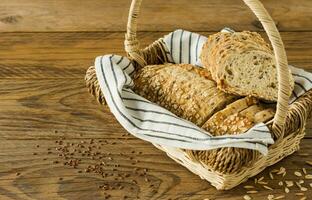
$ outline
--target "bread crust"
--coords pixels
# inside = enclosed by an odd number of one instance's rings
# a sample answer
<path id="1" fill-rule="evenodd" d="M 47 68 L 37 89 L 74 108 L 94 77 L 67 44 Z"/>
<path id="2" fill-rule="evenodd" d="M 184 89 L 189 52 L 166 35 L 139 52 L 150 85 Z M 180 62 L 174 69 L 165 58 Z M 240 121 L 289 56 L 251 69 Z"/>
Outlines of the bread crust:
<path id="1" fill-rule="evenodd" d="M 208 70 L 188 64 L 168 64 L 161 65 L 147 66 L 141 69 L 134 77 L 134 91 L 140 95 L 153 102 L 154 102 L 170 111 L 180 117 L 190 121 L 199 126 L 200 126 L 216 112 L 224 108 L 227 104 L 232 102 L 237 99 L 237 96 L 225 93 L 217 88 L 216 83 L 212 81 Z"/>
<path id="2" fill-rule="evenodd" d="M 227 33 L 218 33 L 210 36 L 207 41 L 203 46 L 200 58 L 203 65 L 206 68 L 210 71 L 212 79 L 216 81 L 219 89 L 220 89 L 227 93 L 245 96 L 251 95 L 261 99 L 272 101 L 277 101 L 278 86 L 276 63 L 273 52 L 269 45 L 258 33 L 246 31 L 241 32 Z M 289 70 L 290 78 L 290 83 L 289 83 L 291 91 L 294 89 L 294 80 Z M 248 75 L 246 72 L 255 70 L 253 75 Z M 267 73 L 263 75 L 261 71 L 262 67 Z M 233 70 L 237 72 L 233 76 Z M 258 60 L 253 62 L 253 59 Z"/>
<path id="3" fill-rule="evenodd" d="M 267 121 L 273 117 L 275 112 L 274 108 L 269 108 L 264 104 L 259 102 L 256 98 L 252 97 L 245 97 L 234 102 L 230 104 L 222 110 L 217 112 L 208 120 L 207 119 L 206 123 L 201 127 L 214 135 L 235 134 L 239 134 L 245 132 L 254 126 L 255 124 Z"/>

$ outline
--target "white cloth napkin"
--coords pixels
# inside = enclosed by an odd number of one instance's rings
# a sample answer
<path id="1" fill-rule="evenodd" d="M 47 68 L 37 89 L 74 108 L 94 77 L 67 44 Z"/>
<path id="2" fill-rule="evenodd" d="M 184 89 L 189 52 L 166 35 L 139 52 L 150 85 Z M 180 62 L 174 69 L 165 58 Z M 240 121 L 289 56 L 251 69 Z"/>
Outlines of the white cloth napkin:
<path id="1" fill-rule="evenodd" d="M 274 143 L 268 128 L 262 123 L 256 125 L 245 133 L 237 135 L 233 135 L 213 136 L 208 132 L 188 121 L 180 118 L 163 108 L 134 93 L 131 89 L 133 82 L 130 76 L 134 71 L 132 63 L 125 57 L 117 55 L 104 55 L 96 58 L 95 62 L 96 74 L 102 91 L 106 101 L 111 111 L 122 126 L 130 133 L 136 137 L 154 143 L 179 148 L 198 150 L 206 150 L 224 147 L 236 147 L 257 150 L 263 154 L 267 154 L 267 145 Z M 167 35 L 164 39 L 167 49 L 167 55 L 169 60 L 175 63 L 189 63 L 201 67 L 199 57 L 202 46 L 207 38 L 198 34 L 182 30 L 177 30 Z M 297 68 L 291 67 L 296 83 L 294 92 L 291 98 L 291 102 L 312 88 L 312 74 Z"/>

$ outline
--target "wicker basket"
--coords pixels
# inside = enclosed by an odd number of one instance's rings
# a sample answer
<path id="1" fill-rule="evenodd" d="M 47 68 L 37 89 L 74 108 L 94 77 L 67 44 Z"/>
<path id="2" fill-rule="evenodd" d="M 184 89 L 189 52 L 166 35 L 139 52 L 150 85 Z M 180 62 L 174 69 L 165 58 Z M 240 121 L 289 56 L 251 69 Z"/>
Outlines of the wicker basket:
<path id="1" fill-rule="evenodd" d="M 304 138 L 306 121 L 312 108 L 312 89 L 307 92 L 290 105 L 288 102 L 289 98 L 288 75 L 288 65 L 285 50 L 279 33 L 271 17 L 261 3 L 257 0 L 243 0 L 255 14 L 262 24 L 272 44 L 278 66 L 278 73 L 279 89 L 276 113 L 273 120 L 268 124 L 275 141 L 274 145 L 269 146 L 269 152 L 266 157 L 252 150 L 248 151 L 249 155 L 242 153 L 242 149 L 234 148 L 222 148 L 206 151 L 196 151 L 179 149 L 166 146 L 154 145 L 158 148 L 164 151 L 174 160 L 209 182 L 218 189 L 223 190 L 230 189 L 245 181 L 250 177 L 254 176 L 263 170 L 267 167 L 276 163 L 285 157 L 291 154 L 299 148 L 300 139 Z M 137 30 L 137 18 L 142 0 L 133 0 L 130 8 L 125 41 L 125 49 L 129 58 L 132 62 L 136 69 L 149 65 L 162 64 L 169 61 L 166 55 L 165 43 L 162 37 L 144 49 L 140 49 L 136 34 Z M 90 67 L 87 72 L 86 77 L 86 83 L 90 92 L 97 100 L 100 104 L 105 105 L 105 99 L 102 93 L 96 76 L 94 67 Z M 249 160 L 243 167 L 237 167 L 234 165 L 228 165 L 236 159 Z"/>

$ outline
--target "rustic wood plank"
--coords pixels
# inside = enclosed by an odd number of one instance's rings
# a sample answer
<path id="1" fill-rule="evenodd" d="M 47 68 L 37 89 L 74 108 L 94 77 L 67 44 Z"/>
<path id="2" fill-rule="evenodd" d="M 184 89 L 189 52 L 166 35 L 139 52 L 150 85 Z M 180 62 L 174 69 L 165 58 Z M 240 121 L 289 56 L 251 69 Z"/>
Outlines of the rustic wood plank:
<path id="1" fill-rule="evenodd" d="M 101 145 L 101 149 L 96 149 L 103 158 L 91 159 L 91 156 L 83 156 L 77 152 L 71 157 L 82 160 L 76 168 L 67 165 L 63 166 L 64 159 L 58 155 L 58 151 L 54 148 L 62 146 L 55 142 L 58 138 L 51 140 L 51 138 L 43 139 L 26 139 L 17 140 L 13 138 L 8 140 L 0 140 L 0 162 L 1 166 L 0 171 L 0 195 L 1 199 L 94 199 L 100 199 L 110 194 L 112 199 L 122 199 L 125 194 L 131 199 L 135 199 L 138 195 L 142 199 L 202 199 L 206 198 L 217 199 L 230 199 L 237 200 L 241 199 L 245 192 L 243 185 L 254 185 L 253 179 L 235 189 L 225 192 L 217 191 L 207 182 L 202 180 L 197 176 L 189 172 L 181 166 L 170 159 L 162 152 L 158 150 L 148 143 L 138 140 L 128 140 L 125 138 L 108 140 L 107 144 Z M 261 199 L 269 194 L 279 195 L 284 194 L 284 187 L 278 186 L 278 182 L 282 180 L 299 181 L 300 178 L 293 175 L 294 171 L 300 171 L 302 167 L 306 168 L 308 173 L 312 173 L 312 166 L 305 165 L 305 161 L 311 158 L 312 151 L 310 139 L 305 139 L 302 143 L 300 151 L 261 173 L 257 177 L 265 177 L 264 181 L 269 181 L 269 186 L 275 189 L 271 191 L 261 188 L 261 184 L 256 186 L 260 193 L 250 195 L 256 199 Z M 94 165 L 102 161 L 106 163 L 103 167 L 103 172 L 109 174 L 104 178 L 100 175 L 93 172 L 87 173 L 83 170 L 89 165 Z M 278 169 L 282 166 L 287 169 L 287 175 L 284 177 L 275 175 L 275 180 L 270 180 L 268 173 L 273 169 Z M 99 139 L 95 140 L 90 145 L 91 139 L 83 139 L 85 147 L 101 144 Z M 81 139 L 70 139 L 62 138 L 63 144 L 70 143 L 76 144 L 81 143 Z M 109 190 L 98 189 L 98 186 L 105 184 L 116 188 Z M 287 198 L 294 197 L 294 193 L 300 190 L 295 187 L 291 187 L 291 194 L 287 194 Z M 308 198 L 312 198 L 312 192 L 306 192 Z M 306 180 L 305 187 L 312 181 Z M 132 164 L 133 160 L 131 157 L 139 161 Z M 115 180 L 115 178 L 121 176 L 125 178 Z M 148 169 L 144 175 L 144 169 Z M 48 154 L 49 150 L 53 153 Z M 101 139 L 103 142 L 107 139 Z M 60 161 L 56 164 L 54 161 Z M 55 133 L 55 136 L 60 134 Z"/>
<path id="2" fill-rule="evenodd" d="M 91 0 L 87 1 L 79 0 L 65 0 L 61 1 L 49 0 L 34 0 L 30 1 L 12 0 L 1 0 L 2 6 L 0 10 L 0 32 L 30 32 L 72 31 L 122 31 L 126 30 L 126 24 L 130 2 L 129 0 Z M 216 31 L 225 26 L 230 26 L 238 30 L 259 30 L 259 24 L 250 10 L 245 6 L 241 0 L 226 0 L 222 1 L 214 0 L 196 0 L 191 3 L 187 0 L 172 1 L 164 0 L 156 1 L 143 1 L 142 6 L 139 24 L 139 30 L 144 31 L 169 31 L 176 28 L 181 28 L 196 31 Z M 266 0 L 262 0 L 263 3 L 270 13 L 281 31 L 303 31 L 312 30 L 312 2 L 307 0 L 299 0 L 295 1 L 289 0 L 276 1 Z"/>
<path id="3" fill-rule="evenodd" d="M 96 56 L 113 53 L 123 55 L 125 54 L 123 45 L 124 33 L 107 33 L 99 32 L 97 33 L 2 33 L 0 39 L 0 78 L 53 78 L 83 78 L 85 72 L 88 67 L 92 65 Z M 282 37 L 284 41 L 288 55 L 289 63 L 309 70 L 312 69 L 311 63 L 312 51 L 312 32 L 304 32 L 300 33 L 288 32 L 283 32 Z M 143 48 L 168 32 L 141 32 L 139 35 L 141 45 Z M 208 36 L 212 32 L 199 32 Z"/>

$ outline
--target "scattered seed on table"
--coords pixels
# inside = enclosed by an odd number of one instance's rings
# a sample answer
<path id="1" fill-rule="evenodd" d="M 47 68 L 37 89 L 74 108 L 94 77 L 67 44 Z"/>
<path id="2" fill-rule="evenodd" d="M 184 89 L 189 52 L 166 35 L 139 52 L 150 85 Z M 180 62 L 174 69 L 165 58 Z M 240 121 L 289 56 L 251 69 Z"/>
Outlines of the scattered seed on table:
<path id="1" fill-rule="evenodd" d="M 299 177 L 303 176 L 302 175 L 300 172 L 296 171 L 295 170 L 294 175 L 295 175 Z"/>
<path id="2" fill-rule="evenodd" d="M 269 175 L 272 180 L 274 179 L 274 177 L 272 173 L 270 171 Z"/>
<path id="3" fill-rule="evenodd" d="M 280 171 L 278 169 L 274 169 L 270 171 L 272 172 L 270 173 L 276 173 Z"/>
<path id="4" fill-rule="evenodd" d="M 312 175 L 310 174 L 306 175 L 305 174 L 305 179 L 312 179 Z"/>
<path id="5" fill-rule="evenodd" d="M 300 190 L 304 192 L 308 190 L 306 187 L 301 187 Z"/>
<path id="6" fill-rule="evenodd" d="M 250 190 L 252 191 L 247 191 L 248 194 L 254 194 L 259 192 L 256 190 Z"/>
<path id="7" fill-rule="evenodd" d="M 273 192 L 273 188 L 269 187 L 270 186 L 263 185 L 264 188 L 270 190 L 272 190 Z"/>
<path id="8" fill-rule="evenodd" d="M 281 186 L 283 186 L 283 182 L 281 181 L 279 181 L 278 185 Z"/>
<path id="9" fill-rule="evenodd" d="M 306 161 L 306 164 L 310 165 L 311 167 L 312 165 L 312 161 Z"/>
<path id="10" fill-rule="evenodd" d="M 284 167 L 280 167 L 280 170 L 276 173 L 279 175 L 283 174 L 284 177 L 284 173 L 286 176 L 286 169 Z"/>
<path id="11" fill-rule="evenodd" d="M 285 191 L 284 189 L 285 193 L 289 193 L 290 192 L 289 188 L 285 187 Z"/>
<path id="12" fill-rule="evenodd" d="M 285 182 L 287 186 L 288 187 L 292 187 L 294 185 L 293 181 L 285 181 Z"/>
<path id="13" fill-rule="evenodd" d="M 303 173 L 306 174 L 307 174 L 306 168 L 302 168 Z"/>
<path id="14" fill-rule="evenodd" d="M 252 199 L 249 195 L 245 195 L 243 196 L 244 200 L 251 200 Z"/>
<path id="15" fill-rule="evenodd" d="M 245 189 L 252 189 L 256 187 L 249 185 L 244 186 Z"/>
<path id="16" fill-rule="evenodd" d="M 302 187 L 299 182 L 295 182 L 295 183 L 299 189 Z"/>
<path id="17" fill-rule="evenodd" d="M 16 175 L 17 176 L 18 176 L 22 173 L 17 172 Z"/>
<path id="18" fill-rule="evenodd" d="M 286 197 L 283 195 L 279 196 L 278 196 L 273 199 L 275 200 L 282 199 Z"/>

